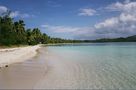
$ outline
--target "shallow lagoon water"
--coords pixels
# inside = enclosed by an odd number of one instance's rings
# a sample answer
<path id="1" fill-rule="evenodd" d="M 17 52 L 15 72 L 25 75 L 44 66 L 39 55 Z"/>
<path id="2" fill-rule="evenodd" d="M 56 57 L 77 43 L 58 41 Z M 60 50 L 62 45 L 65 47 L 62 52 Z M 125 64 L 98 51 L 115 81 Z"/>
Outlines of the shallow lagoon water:
<path id="1" fill-rule="evenodd" d="M 43 88 L 50 89 L 136 89 L 136 68 L 135 70 L 136 62 L 136 43 L 91 43 L 87 44 L 82 44 L 66 45 L 50 46 L 42 47 L 39 51 L 38 55 L 35 57 L 25 62 L 21 63 L 14 64 L 7 68 L 5 68 L 0 70 L 0 88 L 22 88 L 45 89 Z"/>

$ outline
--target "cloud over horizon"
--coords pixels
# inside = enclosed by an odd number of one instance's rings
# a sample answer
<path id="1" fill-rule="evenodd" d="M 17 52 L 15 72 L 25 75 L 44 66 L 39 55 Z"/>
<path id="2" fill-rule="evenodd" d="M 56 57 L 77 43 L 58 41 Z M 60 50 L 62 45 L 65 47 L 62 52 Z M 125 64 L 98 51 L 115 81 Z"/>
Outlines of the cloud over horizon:
<path id="1" fill-rule="evenodd" d="M 111 12 L 119 12 L 121 13 L 117 16 L 105 19 L 104 21 L 96 23 L 94 26 L 78 27 L 62 26 L 61 25 L 59 26 L 46 25 L 48 29 L 52 32 L 59 33 L 66 33 L 71 34 L 73 35 L 75 39 L 91 39 L 106 38 L 123 37 L 136 34 L 136 2 L 131 2 L 128 0 L 127 1 L 121 2 L 119 2 L 113 3 L 107 6 L 105 6 L 106 9 Z M 79 15 L 88 16 L 95 15 L 93 14 L 97 12 L 90 9 L 82 9 L 80 14 Z"/>

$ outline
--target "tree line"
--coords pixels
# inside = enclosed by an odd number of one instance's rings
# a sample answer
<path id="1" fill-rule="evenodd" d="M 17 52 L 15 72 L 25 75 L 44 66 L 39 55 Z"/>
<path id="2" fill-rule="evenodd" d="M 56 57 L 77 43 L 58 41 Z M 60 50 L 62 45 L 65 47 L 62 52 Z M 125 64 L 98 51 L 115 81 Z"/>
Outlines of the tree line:
<path id="1" fill-rule="evenodd" d="M 67 43 L 80 42 L 77 40 L 69 40 L 58 38 L 53 38 L 49 36 L 45 33 L 41 33 L 40 29 L 36 28 L 32 29 L 27 29 L 25 28 L 25 24 L 23 20 L 14 21 L 14 19 L 10 17 L 10 12 L 7 12 L 5 15 L 1 16 L 0 17 L 0 45 L 35 45 L 41 43 L 41 44 L 56 43 Z"/>
<path id="2" fill-rule="evenodd" d="M 132 35 L 134 36 L 123 37 L 115 38 L 106 38 L 94 40 L 90 40 L 90 42 L 136 42 L 136 35 Z"/>
<path id="3" fill-rule="evenodd" d="M 105 38 L 105 39 L 89 40 L 71 40 L 58 38 L 54 38 L 49 36 L 45 33 L 43 33 L 39 30 L 41 29 L 36 28 L 32 29 L 27 29 L 25 28 L 25 24 L 23 20 L 14 21 L 14 19 L 10 17 L 10 12 L 6 12 L 5 14 L 0 16 L 0 46 L 3 45 L 34 45 L 39 44 L 60 43 L 88 43 L 93 42 L 91 43 L 100 42 L 136 42 L 136 35 L 124 38 L 115 38 L 111 39 Z"/>

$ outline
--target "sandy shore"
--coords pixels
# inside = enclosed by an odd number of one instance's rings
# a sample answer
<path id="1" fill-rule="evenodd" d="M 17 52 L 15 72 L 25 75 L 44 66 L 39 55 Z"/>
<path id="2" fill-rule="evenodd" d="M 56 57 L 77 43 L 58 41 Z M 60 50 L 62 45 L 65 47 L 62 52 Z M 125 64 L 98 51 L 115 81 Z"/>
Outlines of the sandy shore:
<path id="1" fill-rule="evenodd" d="M 40 48 L 40 45 L 35 45 L 37 46 L 32 46 L 22 47 L 14 48 L 4 49 L 0 49 L 0 67 L 4 67 L 5 65 L 14 64 L 12 63 L 22 62 L 29 59 L 30 58 L 36 55 L 37 52 L 35 51 Z"/>

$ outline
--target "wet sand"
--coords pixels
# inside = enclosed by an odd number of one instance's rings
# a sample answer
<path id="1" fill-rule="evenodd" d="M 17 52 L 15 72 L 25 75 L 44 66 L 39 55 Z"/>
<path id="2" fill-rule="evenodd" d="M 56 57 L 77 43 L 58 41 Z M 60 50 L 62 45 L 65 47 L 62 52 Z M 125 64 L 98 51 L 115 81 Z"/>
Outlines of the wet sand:
<path id="1" fill-rule="evenodd" d="M 37 57 L 36 55 L 34 58 L 24 61 L 26 62 L 22 62 L 14 64 L 13 64 L 6 68 L 5 66 L 5 68 L 1 68 L 0 71 L 0 89 L 32 89 L 38 82 L 46 73 L 47 69 L 46 64 L 43 60 L 37 60 L 36 61 Z"/>
<path id="2" fill-rule="evenodd" d="M 76 84 L 78 84 L 76 79 L 80 78 L 78 77 L 74 77 L 79 75 L 74 75 L 75 70 L 80 72 L 75 64 L 75 63 L 63 60 L 60 56 L 55 53 L 49 51 L 51 50 L 47 50 L 47 48 L 41 48 L 41 49 L 37 51 L 39 52 L 38 55 L 30 59 L 25 61 L 26 62 L 22 62 L 10 65 L 9 67 L 0 69 L 0 89 L 63 89 L 68 88 L 66 89 L 76 88 Z M 74 67 L 75 69 L 73 69 Z"/>

